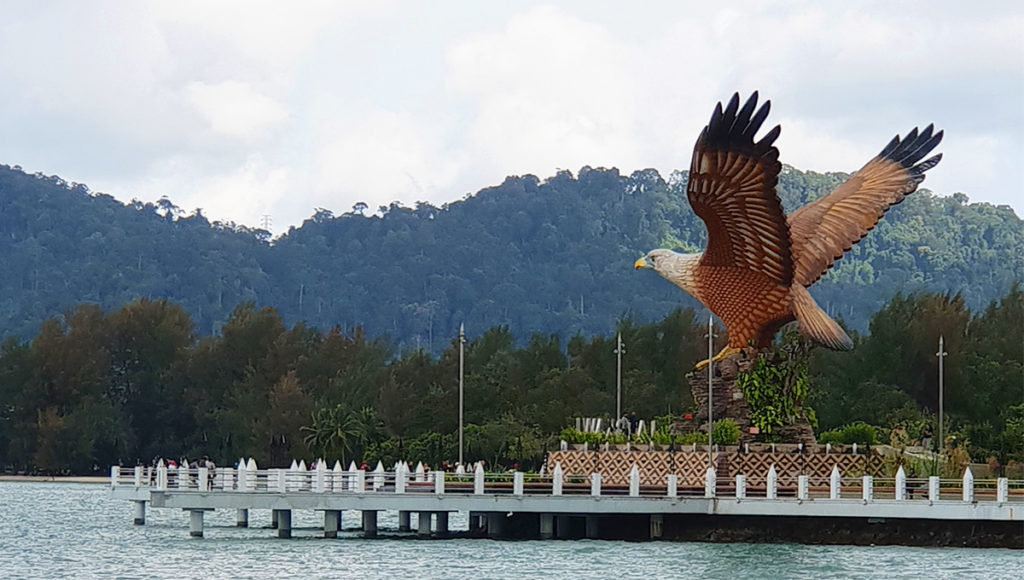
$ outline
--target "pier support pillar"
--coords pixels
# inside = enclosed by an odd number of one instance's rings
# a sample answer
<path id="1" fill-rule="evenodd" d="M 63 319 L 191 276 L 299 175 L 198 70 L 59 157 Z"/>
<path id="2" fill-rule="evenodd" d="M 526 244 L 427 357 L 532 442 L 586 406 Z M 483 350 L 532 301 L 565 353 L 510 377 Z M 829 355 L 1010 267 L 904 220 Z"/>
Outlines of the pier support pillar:
<path id="1" fill-rule="evenodd" d="M 477 532 L 482 531 L 485 527 L 485 516 L 479 512 L 471 511 L 468 516 L 468 528 L 470 532 Z"/>
<path id="2" fill-rule="evenodd" d="M 278 510 L 271 510 L 271 528 L 276 529 L 278 528 Z"/>
<path id="3" fill-rule="evenodd" d="M 377 537 L 377 512 L 372 510 L 365 510 L 361 512 L 362 514 L 362 525 L 364 537 Z"/>
<path id="4" fill-rule="evenodd" d="M 340 510 L 324 510 L 324 538 L 337 538 L 341 525 L 341 520 L 342 518 Z"/>
<path id="5" fill-rule="evenodd" d="M 439 536 L 447 536 L 449 531 L 449 513 L 446 511 L 436 513 L 436 534 Z"/>
<path id="6" fill-rule="evenodd" d="M 585 517 L 586 537 L 590 539 L 595 539 L 599 537 L 599 524 L 598 526 L 599 518 L 595 515 L 587 515 Z"/>
<path id="7" fill-rule="evenodd" d="M 398 516 L 398 532 L 409 532 L 411 529 L 410 520 L 411 522 L 411 515 L 409 511 L 399 511 Z"/>
<path id="8" fill-rule="evenodd" d="M 249 514 L 249 510 L 244 508 L 240 508 L 236 510 L 236 527 L 248 527 Z"/>
<path id="9" fill-rule="evenodd" d="M 277 514 L 277 524 L 278 538 L 288 539 L 292 537 L 292 514 L 291 510 L 274 510 Z"/>
<path id="10" fill-rule="evenodd" d="M 431 530 L 431 512 L 418 512 L 418 520 L 417 535 L 427 537 L 425 536 L 430 536 Z"/>
<path id="11" fill-rule="evenodd" d="M 189 510 L 190 514 L 190 537 L 203 537 L 204 533 L 203 528 L 204 510 Z"/>
<path id="12" fill-rule="evenodd" d="M 145 523 L 146 501 L 134 501 L 134 516 L 133 521 L 135 525 L 144 525 Z"/>
<path id="13" fill-rule="evenodd" d="M 545 540 L 551 539 L 553 537 L 554 525 L 554 518 L 553 514 L 547 513 L 540 513 L 540 522 L 539 531 L 540 539 Z"/>
<path id="14" fill-rule="evenodd" d="M 658 539 L 662 538 L 663 522 L 663 514 L 650 514 L 650 539 Z"/>
<path id="15" fill-rule="evenodd" d="M 505 526 L 506 514 L 503 512 L 488 512 L 486 516 L 487 528 L 487 535 L 491 538 L 498 538 L 503 536 L 505 532 Z"/>
<path id="16" fill-rule="evenodd" d="M 555 531 L 558 538 L 562 539 L 566 539 L 570 537 L 570 518 L 566 515 L 558 515 L 556 518 L 556 522 Z"/>

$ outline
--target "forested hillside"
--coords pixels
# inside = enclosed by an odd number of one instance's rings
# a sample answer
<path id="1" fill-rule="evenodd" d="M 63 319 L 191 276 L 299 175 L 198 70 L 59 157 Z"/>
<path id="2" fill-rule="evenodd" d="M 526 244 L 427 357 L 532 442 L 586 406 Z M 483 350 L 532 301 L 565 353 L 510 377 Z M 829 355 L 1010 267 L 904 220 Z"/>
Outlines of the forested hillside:
<path id="1" fill-rule="evenodd" d="M 702 247 L 705 229 L 684 200 L 685 173 L 673 173 L 666 181 L 653 169 L 622 176 L 617 170 L 582 168 L 576 176 L 565 170 L 543 181 L 533 176 L 509 177 L 500 185 L 444 206 L 361 208 L 336 216 L 324 210 L 272 242 L 268 232 L 209 221 L 199 212 L 186 213 L 169 202 L 124 204 L 81 185 L 0 165 L 0 249 L 7 273 L 0 281 L 0 334 L 28 337 L 38 334 L 41 322 L 86 301 L 110 311 L 136 298 L 169 298 L 186 308 L 200 336 L 217 333 L 240 302 L 275 306 L 289 326 L 301 320 L 319 329 L 363 327 L 369 336 L 387 336 L 401 351 L 420 347 L 436 353 L 446 346 L 463 320 L 471 337 L 500 324 L 521 340 L 537 332 L 570 336 L 608 333 L 624 315 L 640 322 L 658 320 L 679 306 L 699 308 L 694 301 L 650 272 L 633 273 L 631 263 L 650 248 L 666 246 L 695 252 Z M 979 310 L 1008 291 L 1013 281 L 1024 279 L 1024 223 L 1009 208 L 969 202 L 963 193 L 941 198 L 922 190 L 888 213 L 879 226 L 811 290 L 822 305 L 855 329 L 866 330 L 868 317 L 897 293 L 919 290 L 959 292 L 968 308 Z M 785 168 L 778 190 L 788 210 L 827 193 L 845 175 L 807 173 Z"/>

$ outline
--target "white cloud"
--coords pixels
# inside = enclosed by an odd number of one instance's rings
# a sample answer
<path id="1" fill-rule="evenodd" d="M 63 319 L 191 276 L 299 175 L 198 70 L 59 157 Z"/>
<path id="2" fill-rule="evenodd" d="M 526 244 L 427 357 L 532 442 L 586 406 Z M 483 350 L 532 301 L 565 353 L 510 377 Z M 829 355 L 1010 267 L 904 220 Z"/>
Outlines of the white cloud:
<path id="1" fill-rule="evenodd" d="M 277 232 L 309 216 L 317 206 L 345 212 L 360 200 L 374 207 L 394 201 L 443 203 L 500 182 L 507 174 L 551 175 L 557 167 L 616 166 L 624 173 L 651 166 L 665 174 L 688 165 L 693 142 L 717 101 L 756 89 L 774 102 L 769 124 L 782 123 L 781 160 L 801 169 L 855 171 L 892 136 L 931 122 L 947 130 L 942 164 L 930 172 L 926 185 L 940 193 L 966 192 L 972 199 L 1013 204 L 1024 215 L 1017 160 L 1024 158 L 1024 53 L 1019 49 L 1024 10 L 1018 3 L 868 2 L 854 6 L 806 1 L 747 1 L 728 4 L 661 2 L 628 5 L 575 0 L 552 3 L 422 3 L 313 1 L 289 4 L 269 1 L 185 2 L 17 3 L 5 7 L 0 33 L 0 162 L 61 176 L 123 199 L 168 196 L 183 208 L 202 207 L 208 216 L 257 226 L 261 214 L 272 213 Z"/>
<path id="2" fill-rule="evenodd" d="M 634 164 L 638 157 L 633 124 L 635 111 L 628 63 L 632 49 L 616 40 L 609 30 L 543 5 L 512 17 L 501 32 L 476 35 L 452 47 L 448 59 L 448 87 L 469 104 L 470 121 L 464 146 L 473 153 L 478 166 L 500 180 L 500 172 L 551 174 L 556 167 L 575 169 L 583 165 Z"/>
<path id="3" fill-rule="evenodd" d="M 458 160 L 446 157 L 443 145 L 429 125 L 406 114 L 378 109 L 362 111 L 359 120 L 340 126 L 329 126 L 322 129 L 315 159 L 314 205 L 346 211 L 359 200 L 374 208 L 397 201 L 410 206 L 419 201 L 437 201 L 440 193 L 448 190 L 458 170 Z"/>
<path id="4" fill-rule="evenodd" d="M 269 131 L 287 120 L 288 113 L 284 106 L 273 99 L 253 90 L 248 84 L 236 81 L 226 81 L 213 85 L 200 82 L 189 83 L 185 88 L 185 97 L 205 119 L 214 133 L 246 140 L 250 140 L 268 136 Z"/>

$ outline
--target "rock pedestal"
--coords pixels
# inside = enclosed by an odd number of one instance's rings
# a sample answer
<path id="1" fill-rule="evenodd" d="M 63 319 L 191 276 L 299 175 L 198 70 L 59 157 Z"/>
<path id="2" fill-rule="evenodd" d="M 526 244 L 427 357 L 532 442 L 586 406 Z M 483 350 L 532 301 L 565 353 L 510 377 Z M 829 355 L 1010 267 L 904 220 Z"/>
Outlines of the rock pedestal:
<path id="1" fill-rule="evenodd" d="M 728 417 L 740 427 L 740 445 L 761 440 L 758 436 L 750 433 L 751 422 L 749 405 L 740 389 L 735 385 L 738 374 L 749 370 L 757 360 L 757 351 L 753 349 L 745 349 L 739 353 L 726 358 L 714 365 L 712 379 L 713 403 L 713 422 Z M 712 367 L 709 365 L 688 375 L 690 390 L 697 407 L 692 419 L 678 419 L 673 422 L 671 431 L 675 433 L 707 432 L 708 412 L 708 372 Z M 804 415 L 793 422 L 776 430 L 781 442 L 814 445 L 816 442 L 812 428 Z"/>

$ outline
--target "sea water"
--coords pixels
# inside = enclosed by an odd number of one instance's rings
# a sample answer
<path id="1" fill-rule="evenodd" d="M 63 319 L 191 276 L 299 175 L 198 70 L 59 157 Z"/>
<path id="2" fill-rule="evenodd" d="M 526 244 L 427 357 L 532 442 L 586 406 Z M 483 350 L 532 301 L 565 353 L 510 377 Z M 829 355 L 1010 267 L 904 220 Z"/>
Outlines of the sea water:
<path id="1" fill-rule="evenodd" d="M 645 578 L 1024 578 L 1024 551 L 1004 549 L 814 546 L 787 544 L 731 544 L 586 540 L 502 541 L 483 539 L 362 539 L 355 528 L 360 523 L 359 512 L 343 512 L 343 531 L 338 539 L 322 539 L 320 512 L 293 511 L 293 539 L 277 539 L 268 510 L 250 510 L 250 528 L 236 528 L 234 510 L 222 510 L 205 515 L 205 538 L 190 538 L 187 512 L 171 509 L 147 509 L 145 526 L 132 525 L 132 502 L 110 499 L 108 486 L 97 484 L 0 482 L 0 578 L 393 578 Z M 397 528 L 397 514 L 384 512 L 379 522 L 382 534 Z M 451 528 L 466 529 L 465 514 L 452 515 Z"/>

